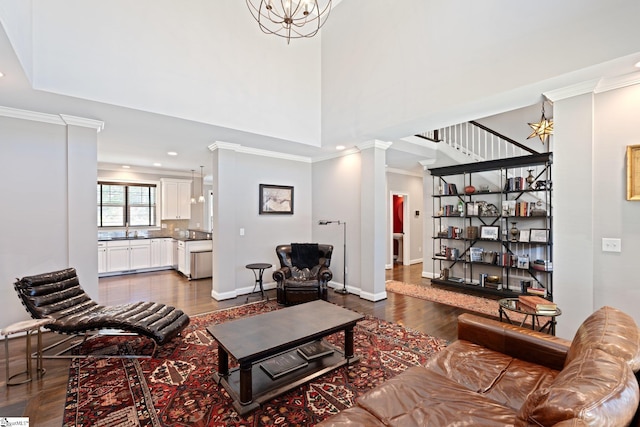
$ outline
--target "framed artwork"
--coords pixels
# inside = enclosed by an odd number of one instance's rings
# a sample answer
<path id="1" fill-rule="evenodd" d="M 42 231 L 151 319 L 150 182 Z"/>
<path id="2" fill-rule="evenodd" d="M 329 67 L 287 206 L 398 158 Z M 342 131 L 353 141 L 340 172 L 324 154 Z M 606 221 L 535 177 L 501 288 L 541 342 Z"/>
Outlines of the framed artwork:
<path id="1" fill-rule="evenodd" d="M 626 199 L 630 201 L 640 201 L 640 145 L 631 145 L 627 147 L 627 195 Z"/>
<path id="2" fill-rule="evenodd" d="M 531 229 L 530 231 L 530 235 L 529 242 L 547 243 L 548 241 L 549 234 L 549 230 L 547 229 Z"/>
<path id="3" fill-rule="evenodd" d="M 530 236 L 530 230 L 520 230 L 519 237 L 519 242 L 529 242 Z"/>
<path id="4" fill-rule="evenodd" d="M 279 185 L 259 184 L 259 214 L 293 214 L 294 204 L 294 190 L 293 186 L 283 186 Z"/>
<path id="5" fill-rule="evenodd" d="M 499 233 L 499 226 L 481 226 L 480 233 L 480 239 L 494 240 L 498 240 L 500 234 Z"/>

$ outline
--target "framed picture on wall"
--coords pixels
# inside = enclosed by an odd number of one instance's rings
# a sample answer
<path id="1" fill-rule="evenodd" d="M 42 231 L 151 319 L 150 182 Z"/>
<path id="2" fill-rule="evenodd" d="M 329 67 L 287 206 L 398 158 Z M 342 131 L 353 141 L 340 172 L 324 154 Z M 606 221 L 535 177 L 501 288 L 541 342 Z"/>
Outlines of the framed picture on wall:
<path id="1" fill-rule="evenodd" d="M 627 149 L 627 200 L 632 201 L 640 201 L 640 145 L 629 145 Z"/>
<path id="2" fill-rule="evenodd" d="M 294 186 L 289 186 L 262 184 L 259 185 L 259 214 L 293 214 L 294 204 Z"/>

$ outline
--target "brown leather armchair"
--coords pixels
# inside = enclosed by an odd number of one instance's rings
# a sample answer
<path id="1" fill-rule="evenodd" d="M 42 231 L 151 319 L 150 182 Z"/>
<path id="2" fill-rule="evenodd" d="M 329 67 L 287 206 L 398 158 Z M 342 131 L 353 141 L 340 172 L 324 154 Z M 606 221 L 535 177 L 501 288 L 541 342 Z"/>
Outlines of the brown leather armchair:
<path id="1" fill-rule="evenodd" d="M 293 305 L 320 299 L 327 300 L 327 284 L 334 276 L 329 268 L 333 249 L 333 245 L 323 244 L 294 244 L 277 245 L 276 251 L 281 267 L 273 273 L 273 278 L 277 283 L 277 302 L 286 305 Z"/>

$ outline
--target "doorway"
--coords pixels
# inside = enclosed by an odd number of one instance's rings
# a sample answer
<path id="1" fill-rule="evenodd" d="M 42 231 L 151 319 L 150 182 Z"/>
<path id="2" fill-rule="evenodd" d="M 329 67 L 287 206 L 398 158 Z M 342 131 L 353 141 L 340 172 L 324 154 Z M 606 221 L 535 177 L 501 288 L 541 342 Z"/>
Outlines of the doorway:
<path id="1" fill-rule="evenodd" d="M 390 256 L 389 263 L 392 268 L 398 265 L 410 265 L 410 239 L 409 226 L 410 224 L 408 216 L 409 208 L 409 195 L 405 193 L 393 192 L 393 190 L 390 194 L 389 231 L 390 231 L 389 240 Z"/>

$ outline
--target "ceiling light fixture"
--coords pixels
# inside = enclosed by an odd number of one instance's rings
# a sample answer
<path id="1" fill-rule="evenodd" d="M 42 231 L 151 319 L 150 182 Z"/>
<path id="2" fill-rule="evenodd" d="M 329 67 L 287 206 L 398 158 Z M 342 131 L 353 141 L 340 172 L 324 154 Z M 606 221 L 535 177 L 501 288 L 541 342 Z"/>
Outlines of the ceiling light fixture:
<path id="1" fill-rule="evenodd" d="M 160 163 L 153 163 L 153 166 L 157 167 L 161 167 L 163 165 Z"/>
<path id="2" fill-rule="evenodd" d="M 542 106 L 542 113 L 541 118 L 539 122 L 531 123 L 527 123 L 534 131 L 526 138 L 528 139 L 538 136 L 543 145 L 548 139 L 550 135 L 553 135 L 553 126 L 554 124 L 553 119 L 547 119 L 545 115 L 545 111 L 544 106 L 545 101 L 543 99 Z"/>
<path id="3" fill-rule="evenodd" d="M 332 0 L 246 0 L 249 9 L 260 28 L 266 34 L 273 34 L 287 39 L 289 45 L 291 38 L 309 38 L 315 36 L 326 21 L 331 10 Z"/>
<path id="4" fill-rule="evenodd" d="M 204 178 L 203 171 L 203 166 L 200 166 L 201 170 L 201 178 L 200 176 L 201 181 L 200 186 L 201 184 L 201 193 L 198 199 L 199 204 L 200 203 L 204 203 L 205 200 L 203 192 L 203 176 Z"/>
<path id="5" fill-rule="evenodd" d="M 336 148 L 336 150 L 340 151 L 345 150 L 346 147 L 343 145 L 337 145 Z"/>
<path id="6" fill-rule="evenodd" d="M 195 204 L 196 202 L 196 200 L 194 192 L 195 181 L 194 180 L 194 170 L 191 170 L 192 174 L 192 178 L 191 195 L 191 204 Z"/>
<path id="7" fill-rule="evenodd" d="M 639 60 L 636 64 L 635 62 L 635 67 L 640 68 L 640 62 Z"/>
<path id="8" fill-rule="evenodd" d="M 178 154 L 178 153 L 174 151 L 170 151 L 166 153 L 170 156 L 177 156 Z"/>
<path id="9" fill-rule="evenodd" d="M 130 169 L 130 166 L 128 165 L 122 165 L 122 168 L 126 169 Z"/>

